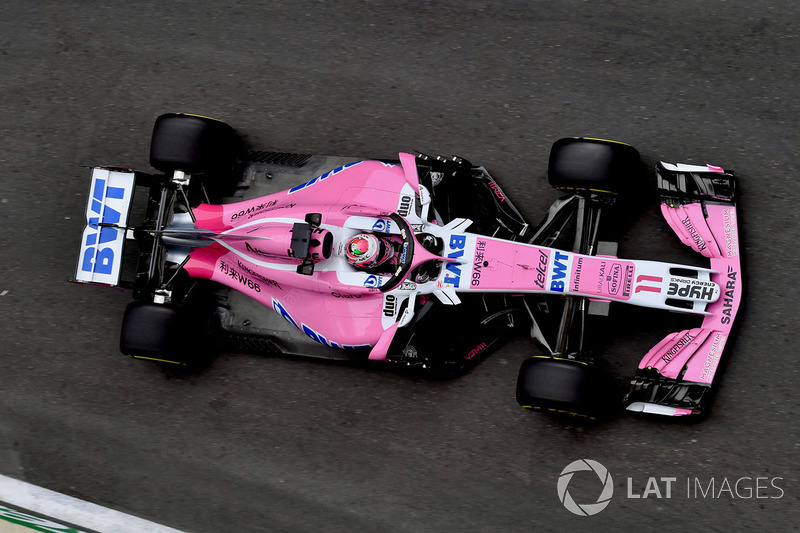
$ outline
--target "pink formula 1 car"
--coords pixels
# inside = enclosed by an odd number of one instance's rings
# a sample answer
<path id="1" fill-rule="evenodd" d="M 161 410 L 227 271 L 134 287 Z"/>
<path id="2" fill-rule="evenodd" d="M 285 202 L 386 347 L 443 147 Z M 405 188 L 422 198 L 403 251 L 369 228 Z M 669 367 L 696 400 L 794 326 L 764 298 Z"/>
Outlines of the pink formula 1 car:
<path id="1" fill-rule="evenodd" d="M 517 384 L 517 399 L 524 408 L 591 418 L 601 417 L 619 403 L 611 377 L 584 346 L 586 315 L 607 314 L 611 301 L 699 316 L 697 327 L 669 335 L 644 355 L 623 402 L 628 410 L 673 416 L 699 414 L 707 408 L 713 379 L 739 307 L 742 291 L 734 177 L 720 167 L 658 163 L 656 170 L 663 215 L 684 243 L 709 259 L 708 267 L 616 258 L 616 243 L 598 239 L 600 217 L 642 173 L 638 151 L 626 144 L 587 138 L 562 139 L 554 144 L 549 161 L 549 182 L 569 194 L 554 202 L 540 226 L 532 228 L 485 169 L 459 159 L 400 153 L 397 160 L 374 161 L 266 152 L 245 153 L 233 129 L 221 122 L 195 115 L 169 114 L 157 118 L 151 144 L 151 164 L 165 174 L 157 175 L 110 167 L 94 167 L 76 281 L 131 287 L 135 298 L 125 311 L 121 336 L 121 352 L 137 358 L 188 364 L 210 349 L 259 351 L 372 361 L 449 373 L 468 369 L 517 329 L 528 332 L 544 352 L 523 362 Z M 150 194 L 133 202 L 135 186 L 147 187 Z"/>

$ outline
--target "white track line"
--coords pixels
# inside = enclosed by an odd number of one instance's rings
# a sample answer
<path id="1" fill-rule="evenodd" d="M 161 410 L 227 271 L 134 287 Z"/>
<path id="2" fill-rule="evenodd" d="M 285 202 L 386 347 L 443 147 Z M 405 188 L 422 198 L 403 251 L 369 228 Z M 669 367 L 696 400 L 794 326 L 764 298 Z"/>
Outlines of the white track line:
<path id="1" fill-rule="evenodd" d="M 171 528 L 117 511 L 4 476 L 0 475 L 0 502 L 16 508 L 49 518 L 56 522 L 63 521 L 82 528 L 103 533 L 182 533 L 178 530 Z"/>

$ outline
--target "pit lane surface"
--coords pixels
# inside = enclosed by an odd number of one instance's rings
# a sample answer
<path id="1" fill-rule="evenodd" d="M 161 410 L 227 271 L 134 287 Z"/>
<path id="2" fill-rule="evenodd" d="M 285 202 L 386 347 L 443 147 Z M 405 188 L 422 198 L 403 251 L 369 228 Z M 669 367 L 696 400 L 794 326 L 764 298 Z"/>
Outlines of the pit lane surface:
<path id="1" fill-rule="evenodd" d="M 653 529 L 668 523 L 675 530 L 793 529 L 798 501 L 797 288 L 798 192 L 800 9 L 795 2 L 502 2 L 431 2 L 393 7 L 376 2 L 277 2 L 257 6 L 220 2 L 43 3 L 0 3 L 0 119 L 0 218 L 0 314 L 0 473 L 187 531 L 485 531 Z M 549 145 L 561 136 L 583 135 L 623 140 L 639 148 L 645 160 L 719 164 L 737 171 L 747 297 L 711 417 L 696 425 L 624 416 L 598 428 L 576 429 L 518 408 L 513 391 L 519 364 L 533 349 L 526 340 L 514 341 L 463 378 L 438 383 L 371 369 L 258 356 L 222 355 L 200 375 L 175 375 L 119 355 L 116 343 L 127 292 L 68 284 L 82 230 L 88 172 L 79 165 L 116 164 L 147 169 L 149 132 L 158 113 L 189 111 L 224 119 L 245 134 L 252 146 L 282 151 L 392 158 L 399 149 L 462 155 L 487 167 L 534 223 L 555 197 L 544 179 Z M 605 510 L 590 518 L 574 516 L 560 504 L 555 484 L 564 466 L 583 457 L 601 462 L 613 476 L 614 496 Z M 630 374 L 644 351 L 670 330 L 656 313 L 619 310 L 604 347 L 611 354 L 615 372 Z M 624 227 L 621 256 L 699 261 L 683 249 L 652 205 Z M 595 479 L 577 477 L 570 489 L 580 503 L 594 502 L 601 488 Z M 664 497 L 668 478 L 675 478 L 669 500 L 646 490 L 652 476 Z"/>

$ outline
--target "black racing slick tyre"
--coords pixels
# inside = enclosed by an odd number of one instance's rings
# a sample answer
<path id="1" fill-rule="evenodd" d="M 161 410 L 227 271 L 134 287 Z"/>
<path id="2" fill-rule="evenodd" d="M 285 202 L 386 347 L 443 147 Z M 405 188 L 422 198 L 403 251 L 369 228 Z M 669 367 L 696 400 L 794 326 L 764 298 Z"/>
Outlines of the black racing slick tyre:
<path id="1" fill-rule="evenodd" d="M 573 360 L 547 357 L 532 357 L 523 362 L 518 377 L 516 392 L 517 401 L 524 408 L 543 412 L 551 415 L 582 419 L 589 421 L 607 418 L 619 404 L 618 389 L 611 375 L 604 369 L 591 363 Z"/>
<path id="2" fill-rule="evenodd" d="M 120 341 L 120 351 L 130 357 L 164 363 L 182 365 L 190 365 L 198 362 L 201 343 L 199 337 L 195 333 L 190 318 L 180 307 L 173 305 L 134 301 L 127 306 L 123 319 Z"/>
<path id="3" fill-rule="evenodd" d="M 643 168 L 638 151 L 632 146 L 618 142 L 598 139 L 580 138 L 564 138 L 555 142 L 551 150 L 548 168 L 548 178 L 551 185 L 558 190 L 569 191 L 587 191 L 599 193 L 621 193 L 635 185 L 641 180 Z"/>
<path id="4" fill-rule="evenodd" d="M 168 173 L 178 170 L 191 174 L 199 174 L 230 171 L 232 165 L 241 148 L 239 138 L 231 126 L 215 119 L 191 114 L 170 113 L 159 116 L 156 120 L 151 140 L 150 153 L 150 162 L 153 167 L 163 172 Z"/>

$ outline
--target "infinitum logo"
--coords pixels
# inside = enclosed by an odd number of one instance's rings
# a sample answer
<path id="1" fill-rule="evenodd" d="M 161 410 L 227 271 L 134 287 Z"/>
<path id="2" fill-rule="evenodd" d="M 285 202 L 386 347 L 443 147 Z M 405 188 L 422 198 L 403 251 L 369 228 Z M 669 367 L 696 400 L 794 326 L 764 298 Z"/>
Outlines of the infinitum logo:
<path id="1" fill-rule="evenodd" d="M 613 483 L 611 475 L 603 465 L 596 461 L 589 459 L 580 459 L 571 463 L 564 468 L 559 477 L 557 488 L 560 501 L 564 505 L 566 509 L 575 514 L 581 516 L 592 516 L 602 511 L 609 503 L 613 495 Z M 590 471 L 596 474 L 602 486 L 600 493 L 595 502 L 580 504 L 575 501 L 569 491 L 568 487 L 575 473 L 583 471 Z"/>

